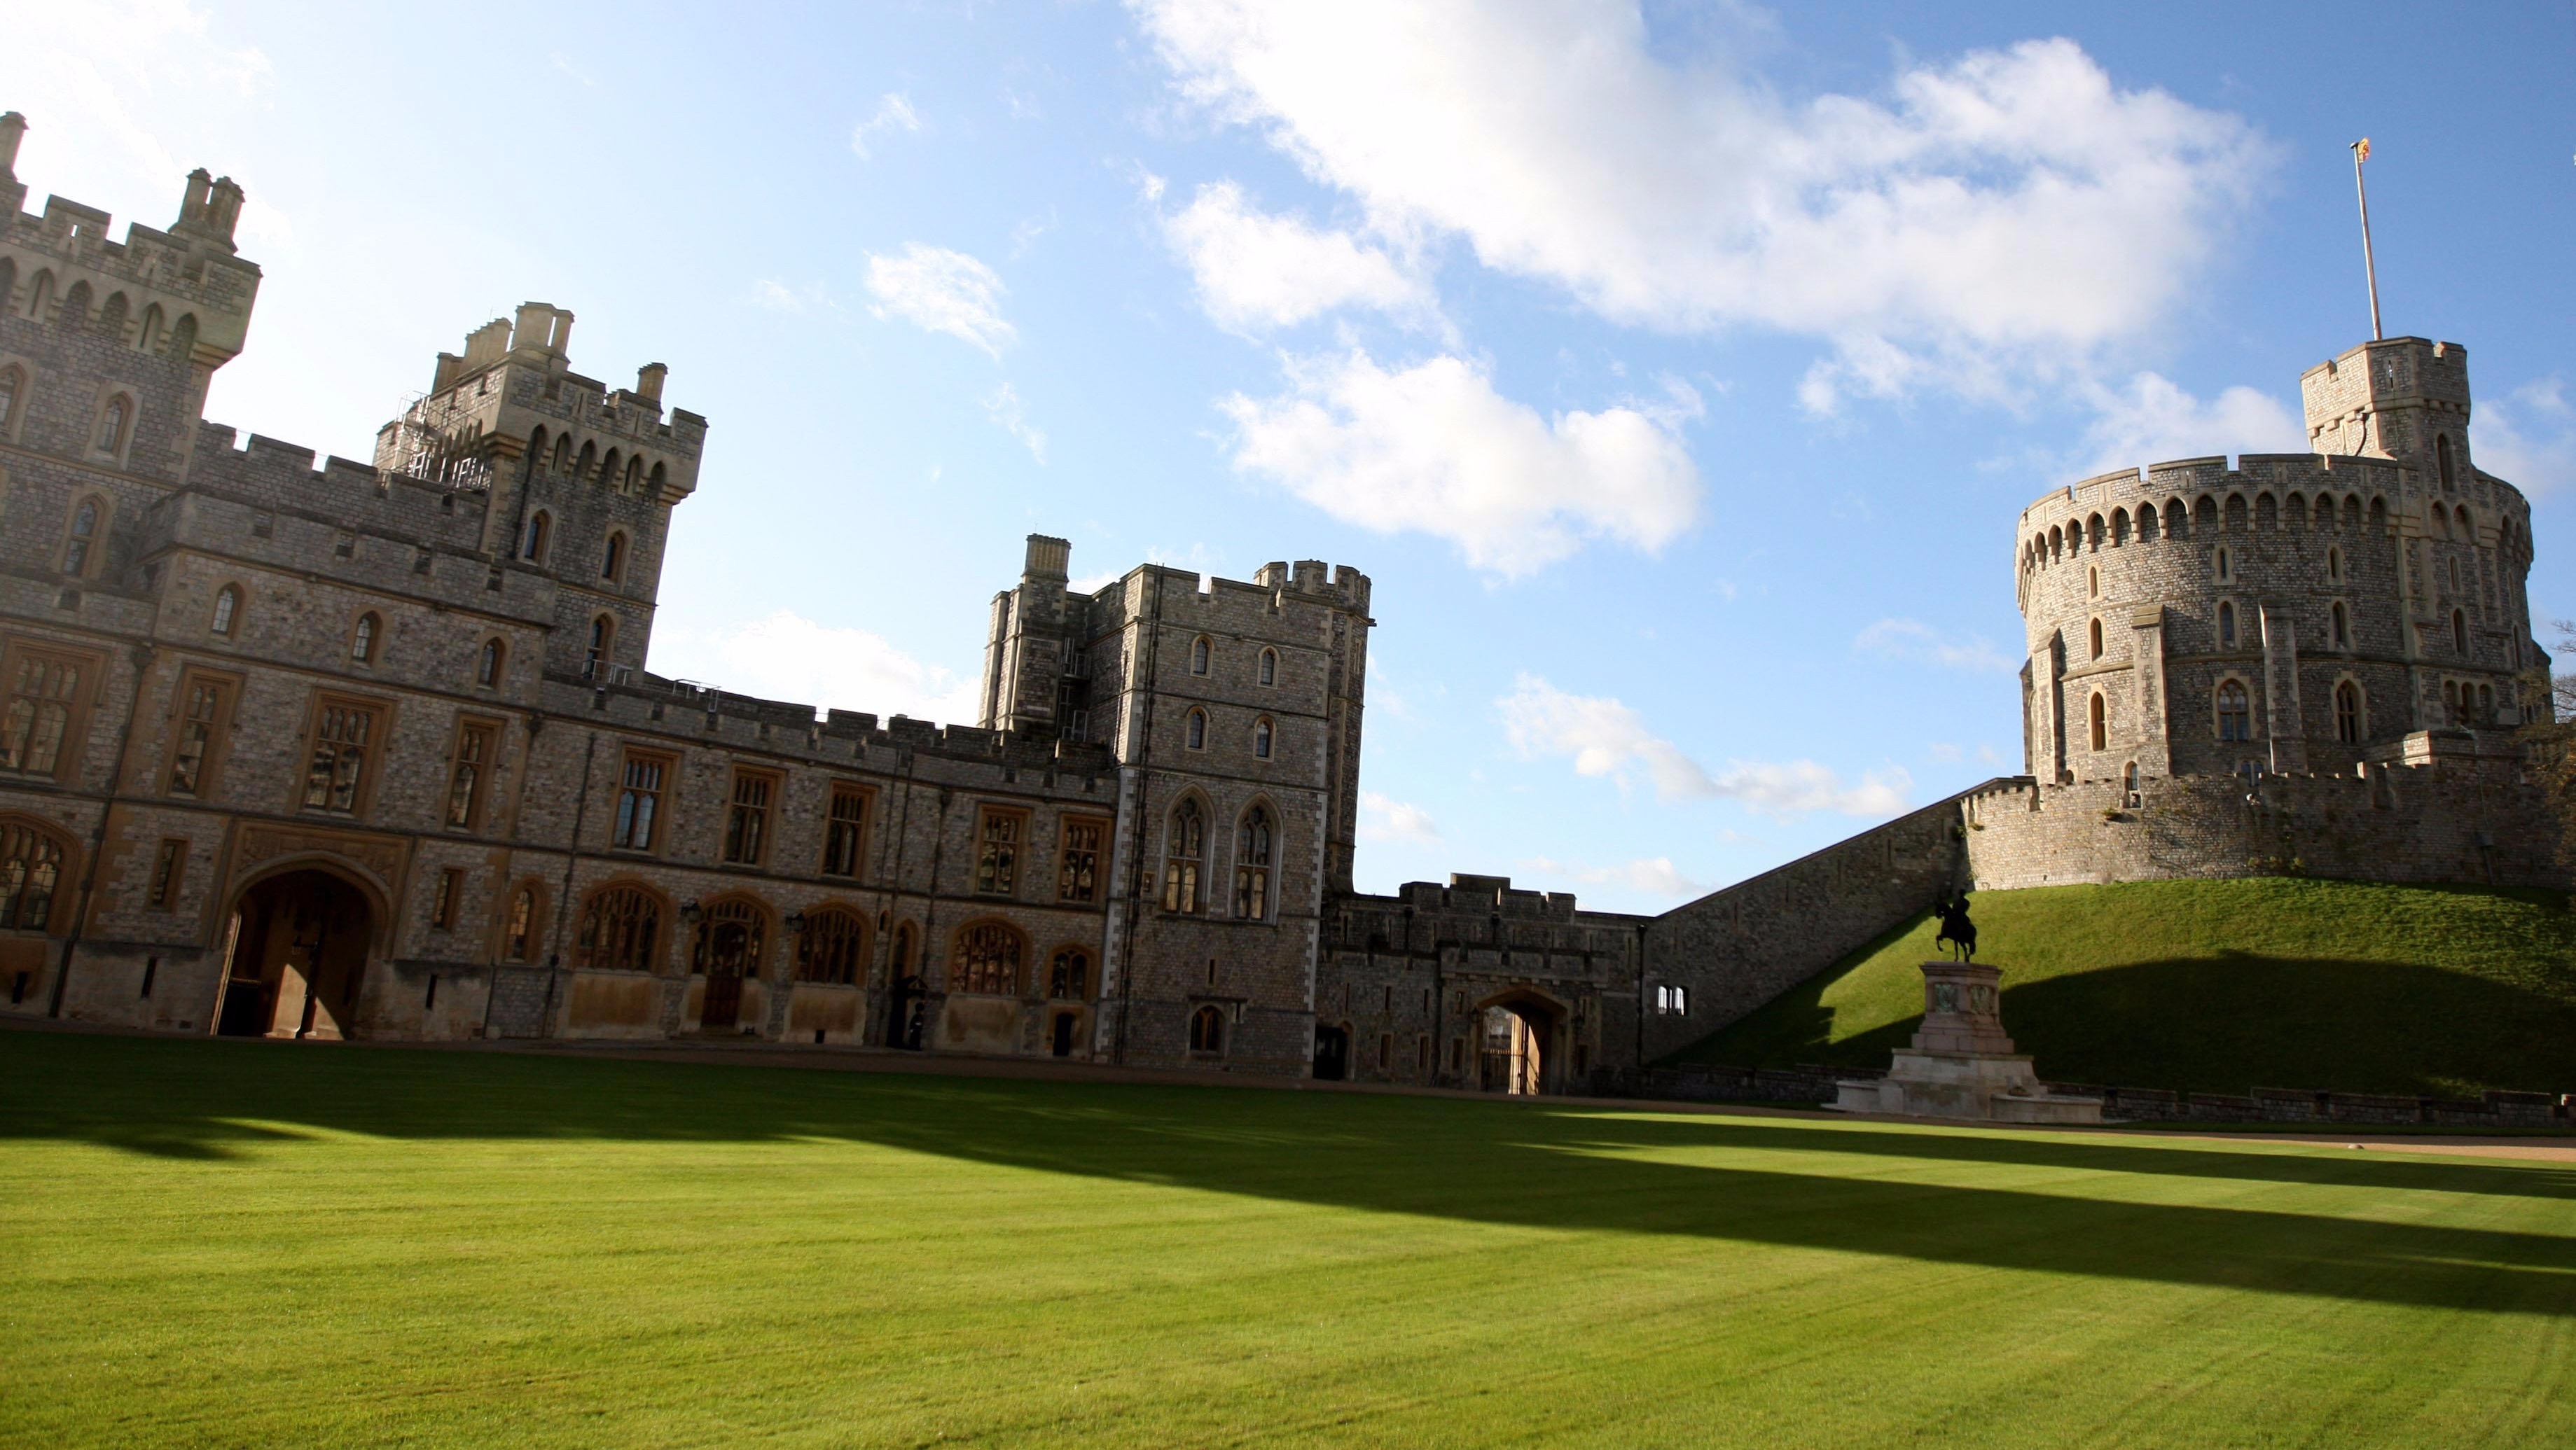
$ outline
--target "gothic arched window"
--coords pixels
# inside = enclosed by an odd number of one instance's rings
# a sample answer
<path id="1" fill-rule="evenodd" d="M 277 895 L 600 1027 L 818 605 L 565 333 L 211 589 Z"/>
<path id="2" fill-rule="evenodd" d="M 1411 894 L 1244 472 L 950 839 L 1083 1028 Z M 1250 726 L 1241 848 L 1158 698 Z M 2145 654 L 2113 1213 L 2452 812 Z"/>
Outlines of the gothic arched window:
<path id="1" fill-rule="evenodd" d="M 233 632 L 242 594 L 237 586 L 227 585 L 217 594 L 210 621 L 210 632 L 218 636 L 229 637 Z"/>
<path id="2" fill-rule="evenodd" d="M 1277 650 L 1265 648 L 1259 656 L 1258 673 L 1258 683 L 1264 686 L 1276 685 L 1278 658 Z"/>
<path id="3" fill-rule="evenodd" d="M 49 836 L 21 824 L 0 825 L 0 929 L 42 931 L 49 927 L 64 860 L 63 846 Z"/>
<path id="4" fill-rule="evenodd" d="M 2089 708 L 2091 749 L 2097 753 L 2107 748 L 2107 712 L 2105 695 L 2096 692 L 2091 695 Z"/>
<path id="5" fill-rule="evenodd" d="M 1185 724 L 1185 738 L 1186 748 L 1193 750 L 1203 749 L 1205 745 L 1207 725 L 1207 717 L 1204 711 L 1193 709 L 1187 716 Z"/>
<path id="6" fill-rule="evenodd" d="M 1243 920 L 1267 920 L 1270 914 L 1273 847 L 1273 824 L 1266 807 L 1256 805 L 1247 812 L 1238 831 L 1234 915 Z"/>
<path id="7" fill-rule="evenodd" d="M 2231 679 L 2222 682 L 2217 689 L 2215 698 L 2219 740 L 2227 742 L 2241 742 L 2252 740 L 2249 693 L 2242 682 Z"/>
<path id="8" fill-rule="evenodd" d="M 634 887 L 614 887 L 595 892 L 585 905 L 576 950 L 576 965 L 593 970 L 651 971 L 655 965 L 660 905 L 651 895 Z"/>
<path id="9" fill-rule="evenodd" d="M 476 684 L 485 687 L 497 687 L 502 677 L 505 652 L 502 642 L 497 638 L 486 641 L 479 652 L 476 669 Z"/>
<path id="10" fill-rule="evenodd" d="M 1273 751 L 1274 727 L 1272 720 L 1265 717 L 1255 721 L 1253 736 L 1253 754 L 1260 759 L 1271 759 Z"/>
<path id="11" fill-rule="evenodd" d="M 1196 913 L 1202 909 L 1201 876 L 1205 853 L 1205 817 L 1196 799 L 1188 798 L 1173 811 L 1167 830 L 1166 863 L 1162 908 L 1167 912 Z"/>
<path id="12" fill-rule="evenodd" d="M 1203 636 L 1193 641 L 1190 654 L 1190 673 L 1196 676 L 1205 676 L 1210 673 L 1212 657 L 1212 648 L 1209 640 Z"/>
<path id="13" fill-rule="evenodd" d="M 2334 692 L 2334 708 L 2337 737 L 2343 744 L 2359 744 L 2363 735 L 2361 690 L 2355 682 L 2347 680 L 2338 684 Z"/>
<path id="14" fill-rule="evenodd" d="M 1018 996 L 1026 945 L 1016 929 L 996 921 L 967 926 L 959 933 L 950 962 L 949 991 L 1009 996 Z"/>
<path id="15" fill-rule="evenodd" d="M 2455 489 L 2455 476 L 2452 444 L 2448 434 L 2439 434 L 2436 440 L 2437 471 L 2441 488 L 2447 493 Z"/>
<path id="16" fill-rule="evenodd" d="M 1223 1052 L 1225 1029 L 1223 1012 L 1212 1004 L 1200 1007 L 1191 1017 L 1189 1050 L 1195 1054 L 1217 1055 Z"/>

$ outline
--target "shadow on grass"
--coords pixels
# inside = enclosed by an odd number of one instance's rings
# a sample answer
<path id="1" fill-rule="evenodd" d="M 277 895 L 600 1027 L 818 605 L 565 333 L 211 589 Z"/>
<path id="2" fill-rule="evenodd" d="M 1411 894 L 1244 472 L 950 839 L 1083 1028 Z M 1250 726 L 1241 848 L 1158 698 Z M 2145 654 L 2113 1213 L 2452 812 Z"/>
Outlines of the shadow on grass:
<path id="1" fill-rule="evenodd" d="M 2576 1040 L 2576 1008 L 2559 998 L 2466 973 L 2412 964 L 2229 953 L 2218 957 L 2153 961 L 2018 981 L 2006 962 L 2002 1008 L 2006 1029 L 2048 1080 L 2240 1094 L 2258 1086 L 2448 1097 L 2490 1086 L 2552 1091 L 2576 1087 L 2566 1044 Z M 1811 981 L 1688 1053 L 1691 1060 L 1774 1067 L 1805 1063 L 1883 1068 L 1920 1026 L 1919 1015 L 1832 1041 L 1833 1012 L 1821 1002 L 1828 982 Z"/>
<path id="2" fill-rule="evenodd" d="M 2166 1191 L 2137 1181 L 2055 1181 L 2047 1192 L 1926 1182 L 1893 1159 L 2072 1174 L 2141 1175 L 2566 1201 L 2576 1198 L 2576 1172 L 2544 1165 L 2458 1164 L 2370 1155 L 2328 1156 L 2194 1143 L 2138 1145 L 2075 1137 L 1907 1131 L 1867 1125 L 1641 1114 L 1420 1098 L 1055 1083 L 560 1058 L 0 1033 L 0 1141 L 76 1141 L 217 1165 L 315 1134 L 350 1133 L 389 1139 L 714 1142 L 844 1139 L 965 1161 L 1331 1206 L 1515 1226 L 1678 1235 L 1971 1265 L 2488 1311 L 2576 1314 L 2576 1237 L 2344 1218 L 2332 1214 L 2087 1198 L 2087 1187 L 2153 1197 Z M 1853 1174 L 1851 1154 L 1890 1160 Z"/>

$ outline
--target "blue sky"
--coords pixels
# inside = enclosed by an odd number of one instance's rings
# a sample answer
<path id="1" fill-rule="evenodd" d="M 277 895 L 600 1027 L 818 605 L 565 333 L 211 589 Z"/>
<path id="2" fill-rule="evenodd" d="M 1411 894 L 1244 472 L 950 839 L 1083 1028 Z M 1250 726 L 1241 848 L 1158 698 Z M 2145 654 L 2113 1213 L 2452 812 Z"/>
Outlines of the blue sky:
<path id="1" fill-rule="evenodd" d="M 2576 18 L 2565 5 L 2266 7 L 1843 4 L 1829 17 L 1741 4 L 1166 0 L 732 8 L 160 4 L 15 5 L 0 102 L 30 116 L 21 180 L 159 226 L 173 218 L 184 171 L 202 164 L 245 185 L 242 249 L 268 270 L 249 349 L 213 385 L 214 419 L 352 457 L 469 329 L 529 298 L 573 309 L 575 367 L 613 383 L 665 361 L 671 401 L 712 419 L 701 490 L 676 516 L 652 667 L 784 699 L 966 718 L 989 594 L 1013 580 L 1026 532 L 1069 536 L 1079 580 L 1155 559 L 1241 579 L 1273 557 L 1346 562 L 1376 580 L 1362 885 L 1492 871 L 1624 909 L 1658 909 L 2019 765 L 2012 520 L 2042 490 L 2116 465 L 2296 445 L 2298 372 L 2368 336 L 2347 144 L 2366 133 L 2386 324 L 2470 347 L 2476 460 L 2535 498 L 2534 616 L 2576 616 L 2576 363 L 2566 352 L 2576 214 Z"/>

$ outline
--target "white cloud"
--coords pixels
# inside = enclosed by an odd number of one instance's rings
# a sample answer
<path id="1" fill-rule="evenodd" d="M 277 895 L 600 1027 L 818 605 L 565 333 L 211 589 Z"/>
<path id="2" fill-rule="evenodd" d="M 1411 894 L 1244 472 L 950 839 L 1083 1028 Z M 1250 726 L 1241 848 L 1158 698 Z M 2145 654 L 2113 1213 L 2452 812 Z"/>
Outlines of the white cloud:
<path id="1" fill-rule="evenodd" d="M 2472 427 L 2472 458 L 2479 469 L 2513 484 L 2536 499 L 2576 481 L 2576 408 L 2566 397 L 2562 380 L 2553 377 L 2519 387 L 2505 397 L 2480 403 Z"/>
<path id="2" fill-rule="evenodd" d="M 862 629 L 827 626 L 784 609 L 748 623 L 717 627 L 658 627 L 654 633 L 652 667 L 657 673 L 712 684 L 729 691 L 766 698 L 949 723 L 973 723 L 981 712 L 978 680 L 913 658 L 879 635 Z"/>
<path id="3" fill-rule="evenodd" d="M 1238 330 L 1292 325 L 1348 305 L 1402 314 L 1429 314 L 1437 309 L 1428 288 L 1382 249 L 1360 243 L 1349 232 L 1317 230 L 1296 216 L 1265 213 L 1247 203 L 1240 188 L 1230 181 L 1201 187 L 1188 207 L 1163 218 L 1163 234 L 1192 270 L 1204 310 L 1220 325 Z"/>
<path id="4" fill-rule="evenodd" d="M 2156 372 L 2139 372 L 2120 390 L 2092 384 L 2083 390 L 2097 417 L 2085 433 L 2085 472 L 2098 473 L 2185 458 L 2251 452 L 2307 452 L 2312 446 L 2300 417 L 2274 397 L 2245 386 L 2230 387 L 2211 400 L 2196 398 Z"/>
<path id="5" fill-rule="evenodd" d="M 764 278 L 755 282 L 752 291 L 753 304 L 765 310 L 788 314 L 800 314 L 812 311 L 833 309 L 836 305 L 820 286 L 794 288 L 777 280 Z"/>
<path id="6" fill-rule="evenodd" d="M 1681 873 L 1669 857 L 1642 858 L 1612 866 L 1590 866 L 1540 857 L 1521 863 L 1526 870 L 1571 879 L 1584 884 L 1619 886 L 1652 899 L 1683 900 L 1706 894 L 1710 887 Z"/>
<path id="7" fill-rule="evenodd" d="M 1671 424 L 1629 405 L 1548 417 L 1500 395 L 1480 366 L 1446 355 L 1392 373 L 1356 350 L 1346 357 L 1289 359 L 1290 392 L 1261 402 L 1236 393 L 1219 404 L 1236 425 L 1233 464 L 1238 471 L 1267 476 L 1336 518 L 1381 532 L 1415 530 L 1451 540 L 1475 567 L 1508 576 L 1524 575 L 1570 554 L 1589 538 L 1606 538 L 1652 552 L 1697 521 L 1702 490 L 1695 466 Z"/>
<path id="8" fill-rule="evenodd" d="M 1001 351 L 1017 342 L 1016 329 L 1000 315 L 999 299 L 1007 290 L 992 268 L 968 254 L 914 242 L 898 255 L 868 254 L 867 288 L 880 304 L 874 309 L 879 317 L 901 317 L 925 329 L 957 337 L 998 358 Z"/>
<path id="9" fill-rule="evenodd" d="M 888 93 L 882 97 L 871 116 L 854 127 L 849 139 L 851 150 L 863 160 L 872 158 L 871 138 L 893 132 L 916 133 L 923 129 L 923 122 L 906 95 L 899 93 Z"/>
<path id="10" fill-rule="evenodd" d="M 1036 462 L 1042 465 L 1046 462 L 1046 435 L 1027 422 L 1021 402 L 1013 386 L 1005 380 L 993 393 L 982 400 L 989 417 L 1029 450 Z"/>
<path id="11" fill-rule="evenodd" d="M 1428 812 L 1417 806 L 1394 800 L 1382 794 L 1364 790 L 1360 795 L 1361 817 L 1358 834 L 1362 840 L 1431 843 L 1440 840 L 1440 833 Z"/>
<path id="12" fill-rule="evenodd" d="M 1973 636 L 1958 640 L 1947 639 L 1929 625 L 1913 619 L 1890 617 L 1879 620 L 1860 631 L 1854 641 L 1854 649 L 1883 657 L 1926 663 L 1959 670 L 2009 672 L 2019 669 L 2018 663 L 1999 652 L 1988 640 Z"/>
<path id="13" fill-rule="evenodd" d="M 1582 697 L 1563 692 L 1542 678 L 1523 673 L 1511 693 L 1497 700 L 1509 742 L 1522 759 L 1569 756 L 1578 776 L 1614 778 L 1626 789 L 1632 772 L 1642 772 L 1663 799 L 1726 798 L 1773 816 L 1828 809 L 1856 816 L 1886 816 L 1903 810 L 1912 784 L 1908 773 L 1895 766 L 1848 784 L 1832 769 L 1808 759 L 1784 763 L 1731 761 L 1722 772 L 1711 773 L 1672 742 L 1654 734 L 1635 710 L 1614 697 Z"/>
<path id="14" fill-rule="evenodd" d="M 1810 380 L 1809 406 L 1829 410 L 1843 391 L 1898 392 L 1926 384 L 1986 390 L 2013 368 L 2059 366 L 2155 326 L 2175 312 L 2271 161 L 2273 147 L 2238 117 L 2196 108 L 2160 90 L 2124 90 L 2072 40 L 2039 40 L 1900 70 L 1881 95 L 1789 99 L 1721 53 L 1679 62 L 1653 44 L 1637 3 L 1461 0 L 1128 0 L 1185 96 L 1225 120 L 1255 128 L 1315 179 L 1355 198 L 1377 234 L 1461 236 L 1486 266 L 1559 285 L 1607 319 L 1684 332 L 1753 323 L 1826 340 L 1835 360 Z"/>

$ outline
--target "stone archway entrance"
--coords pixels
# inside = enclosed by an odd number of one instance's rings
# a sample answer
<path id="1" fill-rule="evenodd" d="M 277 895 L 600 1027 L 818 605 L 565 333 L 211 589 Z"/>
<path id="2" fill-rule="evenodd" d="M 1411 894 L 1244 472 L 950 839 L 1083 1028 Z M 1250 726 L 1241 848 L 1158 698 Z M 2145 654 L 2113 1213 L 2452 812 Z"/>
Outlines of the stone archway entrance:
<path id="1" fill-rule="evenodd" d="M 330 872 L 309 868 L 265 879 L 244 892 L 236 905 L 233 943 L 217 1027 L 221 1035 L 332 1039 L 351 1037 L 375 922 L 366 894 Z"/>
<path id="2" fill-rule="evenodd" d="M 1548 1004 L 1525 998 L 1510 998 L 1485 1005 L 1479 1016 L 1479 1085 L 1483 1091 L 1519 1095 L 1534 1095 L 1552 1091 L 1563 1073 L 1555 1059 L 1557 1013 Z"/>

